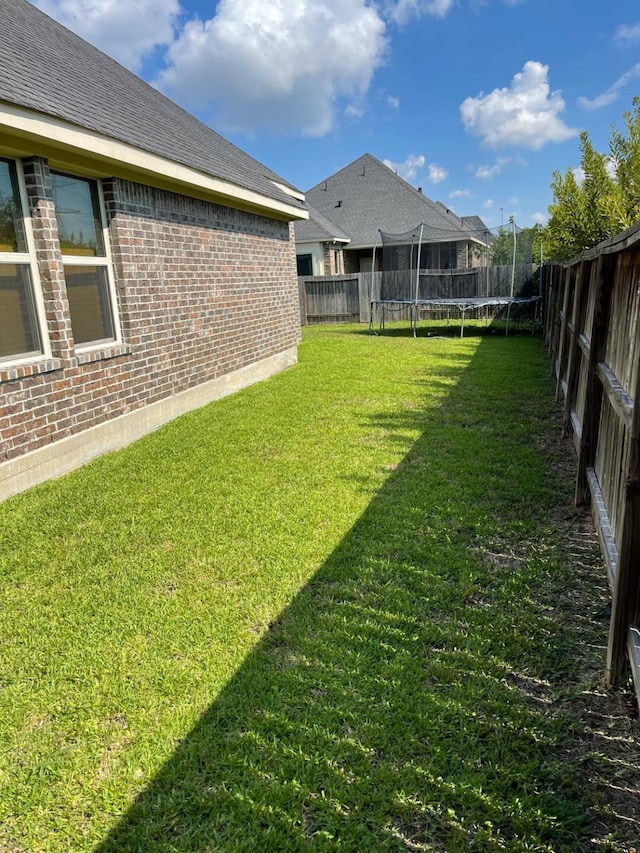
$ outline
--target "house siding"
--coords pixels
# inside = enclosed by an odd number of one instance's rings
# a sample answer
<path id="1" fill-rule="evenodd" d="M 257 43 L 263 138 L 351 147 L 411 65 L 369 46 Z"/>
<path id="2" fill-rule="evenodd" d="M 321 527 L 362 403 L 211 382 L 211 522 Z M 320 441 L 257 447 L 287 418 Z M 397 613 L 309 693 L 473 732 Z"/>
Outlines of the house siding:
<path id="1" fill-rule="evenodd" d="M 42 158 L 28 158 L 23 163 L 51 354 L 37 362 L 0 368 L 0 498 L 19 488 L 2 484 L 5 464 L 110 421 L 227 376 L 239 376 L 237 388 L 252 381 L 251 365 L 266 365 L 254 375 L 257 379 L 295 361 L 300 331 L 292 224 L 119 179 L 103 180 L 103 186 L 122 340 L 88 352 L 75 353 L 48 166 Z M 102 452 L 103 440 L 98 438 L 94 456 Z M 46 478 L 33 471 L 33 483 Z M 233 382 L 223 387 L 232 392 Z"/>

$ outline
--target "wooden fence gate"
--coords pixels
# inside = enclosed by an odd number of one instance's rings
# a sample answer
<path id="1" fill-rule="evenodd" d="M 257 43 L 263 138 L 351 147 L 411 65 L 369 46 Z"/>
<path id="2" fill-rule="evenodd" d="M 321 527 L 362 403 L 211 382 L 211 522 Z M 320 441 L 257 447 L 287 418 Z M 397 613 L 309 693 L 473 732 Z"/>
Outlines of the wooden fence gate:
<path id="1" fill-rule="evenodd" d="M 607 656 L 607 683 L 617 686 L 627 677 L 627 660 L 630 664 L 640 705 L 640 404 L 640 224 L 563 265 L 545 265 L 542 277 L 545 306 L 545 335 L 556 379 L 556 397 L 564 402 L 564 425 L 566 433 L 572 435 L 578 459 L 575 499 L 578 505 L 590 502 L 607 568 L 612 604 Z"/>

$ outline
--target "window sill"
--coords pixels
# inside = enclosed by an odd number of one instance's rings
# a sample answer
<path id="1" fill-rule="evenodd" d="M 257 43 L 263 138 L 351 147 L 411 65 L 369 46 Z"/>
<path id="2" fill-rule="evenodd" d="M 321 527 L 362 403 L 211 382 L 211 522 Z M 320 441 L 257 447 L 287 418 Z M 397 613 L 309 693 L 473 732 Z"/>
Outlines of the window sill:
<path id="1" fill-rule="evenodd" d="M 78 352 L 70 359 L 71 366 L 78 366 L 99 361 L 108 360 L 117 357 L 131 354 L 131 346 L 123 344 L 107 344 L 98 349 L 86 351 Z"/>
<path id="2" fill-rule="evenodd" d="M 61 369 L 63 362 L 57 358 L 48 358 L 32 362 L 10 366 L 0 367 L 0 383 L 18 380 L 28 377 L 55 371 Z"/>
<path id="3" fill-rule="evenodd" d="M 75 367 L 100 361 L 104 361 L 131 353 L 131 346 L 122 344 L 105 345 L 98 349 L 77 353 L 67 361 L 57 358 L 44 358 L 36 361 L 11 365 L 0 366 L 0 383 L 10 382 L 59 370 L 65 367 Z"/>

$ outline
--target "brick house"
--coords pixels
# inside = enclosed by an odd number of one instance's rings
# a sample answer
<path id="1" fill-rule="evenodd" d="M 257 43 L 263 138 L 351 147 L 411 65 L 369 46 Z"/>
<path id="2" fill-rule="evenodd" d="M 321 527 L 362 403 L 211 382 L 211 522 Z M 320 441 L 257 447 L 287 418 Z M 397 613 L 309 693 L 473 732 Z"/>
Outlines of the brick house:
<path id="1" fill-rule="evenodd" d="M 299 276 L 307 276 L 338 275 L 344 273 L 344 250 L 350 241 L 349 237 L 325 217 L 312 207 L 307 205 L 309 216 L 308 220 L 301 220 L 294 225 L 295 232 L 297 271 Z"/>
<path id="2" fill-rule="evenodd" d="M 487 227 L 478 216 L 460 217 L 440 202 L 434 202 L 369 153 L 360 157 L 305 193 L 310 220 L 295 223 L 296 249 L 299 270 L 312 267 L 312 271 L 299 273 L 313 275 L 351 274 L 371 270 L 373 249 L 380 230 L 393 234 L 402 234 L 424 223 L 424 237 L 420 264 L 422 269 L 468 269 L 486 264 Z"/>
<path id="3" fill-rule="evenodd" d="M 0 301 L 0 499 L 69 470 L 102 453 L 120 447 L 182 413 L 296 363 L 299 331 L 293 221 L 307 217 L 301 193 L 128 71 L 23 0 L 0 0 Z"/>

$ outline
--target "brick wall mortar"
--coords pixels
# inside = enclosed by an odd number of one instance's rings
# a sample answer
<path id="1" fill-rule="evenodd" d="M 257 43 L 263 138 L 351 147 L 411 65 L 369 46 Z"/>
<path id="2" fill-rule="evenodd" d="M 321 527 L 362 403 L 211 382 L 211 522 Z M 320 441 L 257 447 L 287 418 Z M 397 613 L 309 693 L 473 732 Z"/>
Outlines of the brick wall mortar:
<path id="1" fill-rule="evenodd" d="M 74 354 L 64 279 L 46 162 L 32 157 L 24 165 L 35 232 L 38 260 L 54 360 L 50 360 L 51 371 L 16 377 L 0 383 L 0 461 L 11 459 L 80 431 L 295 347 L 299 341 L 299 317 L 295 253 L 291 224 L 118 179 L 105 180 L 103 184 L 123 344 L 111 351 L 103 343 L 96 354 Z"/>
<path id="2" fill-rule="evenodd" d="M 51 178 L 47 161 L 40 157 L 31 157 L 22 161 L 35 244 L 38 271 L 44 304 L 46 326 L 53 358 L 69 358 L 73 352 L 73 340 L 62 258 L 60 251 L 58 231 L 54 205 Z"/>

